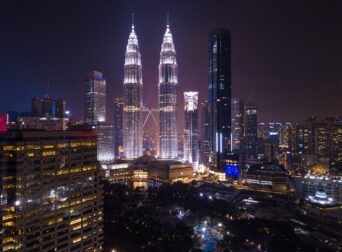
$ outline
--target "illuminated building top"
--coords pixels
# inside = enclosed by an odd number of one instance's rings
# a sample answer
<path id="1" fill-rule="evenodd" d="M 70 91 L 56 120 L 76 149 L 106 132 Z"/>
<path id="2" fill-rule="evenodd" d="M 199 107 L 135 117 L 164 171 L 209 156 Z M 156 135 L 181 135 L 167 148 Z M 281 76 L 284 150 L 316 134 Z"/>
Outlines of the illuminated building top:
<path id="1" fill-rule="evenodd" d="M 193 111 L 197 110 L 198 106 L 198 92 L 191 91 L 189 92 L 184 92 L 184 97 L 185 105 L 184 110 L 187 111 Z"/>
<path id="2" fill-rule="evenodd" d="M 129 36 L 126 49 L 124 69 L 123 98 L 123 136 L 124 156 L 129 159 L 137 158 L 142 154 L 143 140 L 142 119 L 143 93 L 141 56 L 137 37 L 133 20 L 134 15 L 132 15 L 132 21 L 131 32 Z"/>

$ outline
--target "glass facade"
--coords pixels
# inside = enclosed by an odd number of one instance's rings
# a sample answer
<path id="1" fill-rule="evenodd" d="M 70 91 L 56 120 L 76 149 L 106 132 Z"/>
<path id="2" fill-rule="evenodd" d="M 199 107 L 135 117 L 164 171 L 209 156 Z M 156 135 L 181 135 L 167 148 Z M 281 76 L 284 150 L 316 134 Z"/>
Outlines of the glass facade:
<path id="1" fill-rule="evenodd" d="M 233 152 L 238 153 L 242 151 L 243 142 L 244 126 L 244 104 L 242 100 L 238 99 L 232 99 L 232 105 L 231 109 L 232 109 L 231 113 L 232 141 L 232 148 Z"/>
<path id="2" fill-rule="evenodd" d="M 103 122 L 99 122 L 96 126 L 97 136 L 97 157 L 98 161 L 109 161 L 114 159 L 114 124 L 110 123 Z"/>
<path id="3" fill-rule="evenodd" d="M 159 105 L 159 132 L 160 136 L 159 153 L 159 157 L 163 159 L 176 159 L 178 156 L 178 123 L 177 102 L 178 82 L 177 67 L 175 46 L 173 42 L 173 38 L 168 24 L 167 26 L 161 47 L 159 69 L 158 101 Z"/>
<path id="4" fill-rule="evenodd" d="M 231 37 L 229 29 L 218 28 L 209 34 L 209 40 L 208 50 L 209 56 L 209 85 L 208 94 L 209 128 L 209 140 L 211 155 L 210 154 L 211 163 L 217 167 L 220 162 L 227 157 L 231 151 Z M 225 169 L 222 166 L 222 171 Z"/>
<path id="5" fill-rule="evenodd" d="M 122 97 L 118 97 L 114 99 L 114 142 L 115 140 L 114 147 L 114 154 L 117 159 L 120 155 L 119 150 L 123 145 L 123 99 Z"/>
<path id="6" fill-rule="evenodd" d="M 184 160 L 190 163 L 198 164 L 199 160 L 199 140 L 198 117 L 198 92 L 184 92 L 184 105 L 185 103 L 184 110 Z"/>
<path id="7" fill-rule="evenodd" d="M 103 77 L 102 73 L 97 71 L 92 71 L 87 78 L 84 83 L 85 91 L 85 120 L 90 123 L 102 122 L 106 121 L 106 81 Z"/>
<path id="8" fill-rule="evenodd" d="M 123 95 L 123 138 L 124 154 L 126 158 L 133 159 L 142 155 L 143 151 L 143 118 L 142 111 L 143 91 L 142 74 L 141 55 L 139 49 L 138 39 L 134 29 L 134 25 L 133 24 L 128 40 L 125 56 L 124 72 Z"/>
<path id="9" fill-rule="evenodd" d="M 246 106 L 245 111 L 245 120 L 244 118 L 245 126 L 245 134 L 244 132 L 246 143 L 246 154 L 248 159 L 258 158 L 257 157 L 257 152 L 258 148 L 257 139 L 257 126 L 258 128 L 257 121 L 257 108 L 250 104 L 250 105 Z"/>

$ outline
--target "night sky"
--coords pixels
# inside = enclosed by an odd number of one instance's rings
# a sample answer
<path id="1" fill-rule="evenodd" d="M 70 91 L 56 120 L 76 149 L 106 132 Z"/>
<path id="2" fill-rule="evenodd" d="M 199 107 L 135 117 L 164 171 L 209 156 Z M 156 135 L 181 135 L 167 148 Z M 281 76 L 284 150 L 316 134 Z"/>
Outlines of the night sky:
<path id="1" fill-rule="evenodd" d="M 124 54 L 131 24 L 131 13 L 135 12 L 135 24 L 142 56 L 144 93 L 145 106 L 157 107 L 157 91 L 159 54 L 166 23 L 166 12 L 170 10 L 170 23 L 176 47 L 179 72 L 180 100 L 184 91 L 199 90 L 201 101 L 205 100 L 207 93 L 207 44 L 208 33 L 217 26 L 230 27 L 232 35 L 232 86 L 233 96 L 254 102 L 259 109 L 259 121 L 303 121 L 308 115 L 316 115 L 322 117 L 329 115 L 342 115 L 342 14 L 342 1 L 229 1 L 225 0 L 139 1 L 128 0 L 124 1 L 81 1 L 71 0 L 18 1 L 13 0 L 1 2 L 0 28 L 1 32 L 0 43 L 0 112 L 29 110 L 31 98 L 35 96 L 41 97 L 47 93 L 48 80 L 50 79 L 49 96 L 67 99 L 68 107 L 76 118 L 80 119 L 83 115 L 83 82 L 90 70 L 97 70 L 103 72 L 108 84 L 108 119 L 113 120 L 113 98 L 122 94 Z"/>

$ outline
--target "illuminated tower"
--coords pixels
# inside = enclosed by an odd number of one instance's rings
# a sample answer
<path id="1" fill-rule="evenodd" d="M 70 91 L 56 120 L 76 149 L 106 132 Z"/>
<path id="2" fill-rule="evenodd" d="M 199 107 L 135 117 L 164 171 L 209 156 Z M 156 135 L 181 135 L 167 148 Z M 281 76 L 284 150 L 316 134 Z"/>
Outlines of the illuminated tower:
<path id="1" fill-rule="evenodd" d="M 194 164 L 198 163 L 199 159 L 199 142 L 198 119 L 198 92 L 184 92 L 184 105 L 185 103 L 184 110 L 184 160 L 190 163 L 194 163 Z"/>
<path id="2" fill-rule="evenodd" d="M 89 73 L 88 78 L 84 81 L 85 95 L 85 120 L 90 123 L 95 124 L 98 122 L 102 122 L 106 121 L 106 81 L 103 77 L 102 73 L 97 71 L 93 71 Z"/>
<path id="3" fill-rule="evenodd" d="M 142 73 L 141 57 L 139 49 L 138 39 L 134 29 L 134 23 L 132 22 L 132 29 L 128 39 L 128 43 L 126 49 L 124 71 L 123 96 L 123 136 L 124 154 L 126 158 L 133 159 L 142 155 L 143 135 L 142 106 L 142 98 L 143 94 Z M 132 20 L 133 22 L 133 14 L 132 16 Z"/>
<path id="4" fill-rule="evenodd" d="M 177 158 L 178 152 L 178 127 L 177 98 L 178 81 L 177 76 L 177 67 L 175 46 L 173 42 L 173 38 L 170 29 L 168 21 L 163 39 L 161 47 L 159 69 L 158 101 L 159 103 L 159 120 L 160 147 L 159 156 L 163 159 L 173 159 Z"/>
<path id="5" fill-rule="evenodd" d="M 208 46 L 209 60 L 209 72 L 208 103 L 209 125 L 209 144 L 211 153 L 210 158 L 211 163 L 220 171 L 223 169 L 221 163 L 228 158 L 231 151 L 231 37 L 230 30 L 222 28 L 217 28 L 209 34 L 209 42 Z"/>
<path id="6" fill-rule="evenodd" d="M 232 151 L 235 153 L 239 153 L 242 151 L 244 130 L 244 104 L 242 100 L 235 98 L 233 98 L 231 104 L 231 121 L 232 141 Z"/>

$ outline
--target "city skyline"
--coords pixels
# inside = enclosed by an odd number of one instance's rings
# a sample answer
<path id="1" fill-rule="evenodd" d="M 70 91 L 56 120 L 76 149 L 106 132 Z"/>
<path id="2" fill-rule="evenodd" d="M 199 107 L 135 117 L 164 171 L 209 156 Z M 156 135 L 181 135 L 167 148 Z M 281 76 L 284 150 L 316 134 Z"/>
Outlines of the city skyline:
<path id="1" fill-rule="evenodd" d="M 148 1 L 41 0 L 5 2 L 0 21 L 3 36 L 0 40 L 0 69 L 3 90 L 0 94 L 0 251 L 110 251 L 114 252 L 133 251 L 342 251 L 342 100 L 340 96 L 342 89 L 342 35 L 340 31 L 342 3 L 308 1 L 238 2 L 230 0 Z"/>
<path id="2" fill-rule="evenodd" d="M 42 96 L 46 94 L 66 100 L 73 115 L 78 119 L 82 117 L 83 105 L 81 100 L 75 98 L 82 93 L 82 82 L 86 73 L 92 70 L 101 71 L 106 76 L 108 89 L 107 106 L 109 120 L 113 121 L 113 98 L 122 95 L 122 61 L 124 57 L 125 28 L 130 22 L 130 12 L 136 13 L 136 22 L 139 27 L 138 35 L 141 41 L 144 69 L 143 81 L 145 94 L 144 105 L 148 107 L 156 107 L 157 77 L 158 52 L 160 48 L 160 36 L 165 26 L 165 12 L 170 9 L 170 17 L 177 43 L 180 89 L 178 95 L 185 90 L 198 90 L 201 103 L 206 98 L 207 78 L 207 55 L 206 51 L 207 35 L 211 29 L 218 25 L 230 28 L 232 33 L 232 97 L 242 98 L 247 104 L 251 99 L 258 108 L 260 121 L 304 121 L 306 117 L 313 114 L 322 117 L 328 115 L 339 115 L 338 108 L 342 105 L 336 90 L 341 91 L 341 79 L 337 63 L 341 53 L 338 46 L 342 39 L 336 28 L 340 17 L 326 5 L 321 8 L 314 3 L 307 7 L 304 3 L 296 5 L 296 12 L 292 13 L 290 21 L 285 18 L 286 11 L 292 8 L 281 3 L 268 6 L 256 6 L 252 4 L 244 9 L 237 4 L 218 2 L 210 5 L 209 1 L 199 1 L 193 11 L 187 3 L 182 10 L 178 1 L 171 6 L 165 3 L 150 3 L 149 18 L 144 17 L 142 4 L 133 1 L 130 5 L 118 2 L 117 6 L 122 8 L 115 18 L 110 15 L 110 7 L 99 20 L 87 21 L 83 13 L 75 24 L 68 22 L 68 26 L 61 28 L 71 18 L 71 14 L 76 6 L 71 5 L 63 11 L 41 3 L 20 7 L 13 3 L 6 6 L 12 22 L 2 22 L 4 30 L 8 35 L 1 43 L 3 52 L 3 81 L 9 84 L 6 88 L 6 96 L 2 96 L 0 103 L 1 112 L 5 113 L 10 110 L 25 110 L 28 102 L 24 97 Z M 93 43 L 82 38 L 91 31 L 102 43 Z M 319 40 L 315 41 L 315 27 L 325 27 Z M 38 20 L 34 19 L 34 13 L 40 11 L 46 14 Z M 81 6 L 84 12 L 90 11 L 90 1 Z M 18 46 L 17 41 L 21 41 L 25 33 L 28 38 L 25 44 Z M 198 42 L 189 51 L 189 45 L 195 38 Z M 246 14 L 253 14 L 247 21 L 241 21 Z M 208 18 L 207 22 L 198 20 L 201 15 Z M 94 7 L 100 10 L 106 6 L 100 4 Z M 319 85 L 331 86 L 321 91 Z M 235 15 L 242 9 L 242 17 Z M 58 43 L 47 43 L 57 38 Z M 197 29 L 199 21 L 201 25 L 201 32 Z M 191 31 L 195 36 L 185 36 Z M 184 107 L 181 100 L 178 109 Z M 252 12 L 253 7 L 260 11 Z M 48 79 L 50 79 L 50 88 L 48 89 Z M 29 57 L 33 52 L 36 57 Z M 15 93 L 18 97 L 14 103 Z M 12 34 L 13 27 L 17 32 Z M 252 41 L 246 44 L 243 40 Z M 295 107 L 297 114 L 292 113 Z M 268 44 L 273 45 L 266 50 Z M 24 18 L 30 22 L 24 23 Z M 282 86 L 281 92 L 277 91 Z M 281 34 L 285 31 L 286 36 Z"/>

